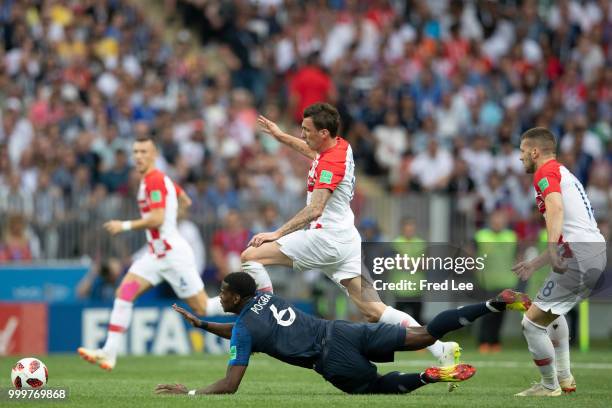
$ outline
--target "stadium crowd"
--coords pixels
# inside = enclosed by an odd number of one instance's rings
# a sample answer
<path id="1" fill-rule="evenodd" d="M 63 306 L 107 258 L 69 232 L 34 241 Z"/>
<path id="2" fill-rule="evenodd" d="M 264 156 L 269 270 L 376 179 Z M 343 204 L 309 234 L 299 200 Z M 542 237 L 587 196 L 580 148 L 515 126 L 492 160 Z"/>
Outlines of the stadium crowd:
<path id="1" fill-rule="evenodd" d="M 495 210 L 505 209 L 520 239 L 535 239 L 542 222 L 534 214 L 531 175 L 525 175 L 518 157 L 518 138 L 523 131 L 535 125 L 549 127 L 560 139 L 560 160 L 581 179 L 602 226 L 611 214 L 612 127 L 612 7 L 609 1 L 541 0 L 470 1 L 330 0 L 296 1 L 270 0 L 168 0 L 164 4 L 168 22 L 193 30 L 179 30 L 169 42 L 165 28 L 151 23 L 139 3 L 120 0 L 1 0 L 0 5 L 0 207 L 0 262 L 87 256 L 97 259 L 111 255 L 126 261 L 143 241 L 110 240 L 100 229 L 103 220 L 137 215 L 135 196 L 138 178 L 130 163 L 130 142 L 140 134 L 153 133 L 162 151 L 158 166 L 186 189 L 194 202 L 191 215 L 181 223 L 195 236 L 204 235 L 201 249 L 217 277 L 233 269 L 251 233 L 271 229 L 303 206 L 308 163 L 255 129 L 258 111 L 299 136 L 301 112 L 311 102 L 326 100 L 337 106 L 343 118 L 342 135 L 351 142 L 360 177 L 370 177 L 391 194 L 450 193 L 459 210 L 480 226 Z"/>

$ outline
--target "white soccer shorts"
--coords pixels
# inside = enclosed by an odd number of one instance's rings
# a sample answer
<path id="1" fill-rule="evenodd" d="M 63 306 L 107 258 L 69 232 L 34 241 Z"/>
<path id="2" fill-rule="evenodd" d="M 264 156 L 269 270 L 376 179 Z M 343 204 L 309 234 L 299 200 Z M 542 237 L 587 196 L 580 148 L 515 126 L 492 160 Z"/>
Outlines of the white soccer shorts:
<path id="1" fill-rule="evenodd" d="M 357 230 L 353 228 L 345 231 L 333 231 L 322 229 L 299 230 L 284 236 L 276 241 L 280 246 L 280 251 L 292 260 L 294 269 L 302 271 L 317 269 L 323 272 L 344 290 L 346 290 L 340 281 L 361 276 L 361 238 Z"/>
<path id="2" fill-rule="evenodd" d="M 130 267 L 129 272 L 139 276 L 151 283 L 154 287 L 163 280 L 169 283 L 178 297 L 182 299 L 188 298 L 195 295 L 203 289 L 204 285 L 196 267 L 195 258 L 192 250 L 188 243 L 179 243 L 173 242 L 173 247 L 162 257 L 158 257 L 148 251 L 134 262 Z"/>

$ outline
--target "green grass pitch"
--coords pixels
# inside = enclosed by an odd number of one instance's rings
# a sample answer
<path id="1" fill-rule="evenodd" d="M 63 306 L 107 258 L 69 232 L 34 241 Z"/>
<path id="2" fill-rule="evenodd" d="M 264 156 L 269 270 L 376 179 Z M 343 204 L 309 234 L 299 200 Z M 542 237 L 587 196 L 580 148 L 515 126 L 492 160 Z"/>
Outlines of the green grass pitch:
<path id="1" fill-rule="evenodd" d="M 202 355 L 151 357 L 121 357 L 114 372 L 108 373 L 82 360 L 76 355 L 53 355 L 40 358 L 47 364 L 49 371 L 49 387 L 67 387 L 70 393 L 68 401 L 61 403 L 46 402 L 47 406 L 96 407 L 116 408 L 121 407 L 256 407 L 260 408 L 285 407 L 406 407 L 451 407 L 455 408 L 498 407 L 612 407 L 612 352 L 605 349 L 584 354 L 573 351 L 573 371 L 578 383 L 578 393 L 557 398 L 515 398 L 513 394 L 529 386 L 538 376 L 526 350 L 517 349 L 494 355 L 480 355 L 472 351 L 464 352 L 462 360 L 474 364 L 478 370 L 476 376 L 461 384 L 459 389 L 449 395 L 446 384 L 437 384 L 426 386 L 411 394 L 386 396 L 353 396 L 342 394 L 313 371 L 290 366 L 263 355 L 253 356 L 247 373 L 237 394 L 225 396 L 155 396 L 152 391 L 157 383 L 182 383 L 191 388 L 207 385 L 223 376 L 225 372 L 227 356 Z M 417 372 L 434 362 L 428 353 L 403 352 L 396 354 L 396 363 L 378 365 L 381 373 L 389 371 Z M 1 385 L 4 394 L 10 383 L 10 368 L 18 358 L 1 357 L 0 361 Z M 38 402 L 7 402 L 5 398 L 0 403 L 3 407 L 46 406 Z"/>

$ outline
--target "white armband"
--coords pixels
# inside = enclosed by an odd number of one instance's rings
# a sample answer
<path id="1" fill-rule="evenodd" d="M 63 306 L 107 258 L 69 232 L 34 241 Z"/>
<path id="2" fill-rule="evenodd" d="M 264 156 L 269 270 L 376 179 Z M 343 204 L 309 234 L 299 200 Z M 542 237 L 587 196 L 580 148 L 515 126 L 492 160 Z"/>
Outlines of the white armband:
<path id="1" fill-rule="evenodd" d="M 124 231 L 128 231 L 132 229 L 132 222 L 130 221 L 123 221 L 121 224 L 121 229 Z"/>

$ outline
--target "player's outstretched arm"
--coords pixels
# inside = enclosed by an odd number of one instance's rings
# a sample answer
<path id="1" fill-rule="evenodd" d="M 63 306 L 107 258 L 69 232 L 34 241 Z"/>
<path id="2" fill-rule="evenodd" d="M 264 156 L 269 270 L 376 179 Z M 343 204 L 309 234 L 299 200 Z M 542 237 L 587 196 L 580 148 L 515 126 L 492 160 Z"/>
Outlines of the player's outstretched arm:
<path id="1" fill-rule="evenodd" d="M 111 220 L 105 223 L 104 227 L 111 235 L 115 235 L 123 231 L 127 231 L 135 229 L 142 229 L 159 228 L 163 224 L 165 213 L 165 208 L 155 208 L 150 212 L 148 217 L 135 220 L 121 221 L 123 220 Z"/>
<path id="2" fill-rule="evenodd" d="M 183 308 L 175 304 L 171 307 L 180 314 L 194 327 L 199 328 L 224 338 L 229 339 L 231 338 L 232 330 L 234 325 L 231 323 L 219 323 L 209 322 L 203 321 L 193 314 L 189 312 Z"/>
<path id="3" fill-rule="evenodd" d="M 309 148 L 305 141 L 283 132 L 278 126 L 277 124 L 261 115 L 256 119 L 262 131 L 272 136 L 280 142 L 290 147 L 310 159 L 315 159 L 317 152 Z"/>
<path id="4" fill-rule="evenodd" d="M 248 246 L 258 247 L 266 242 L 275 241 L 283 236 L 295 231 L 302 229 L 310 223 L 318 218 L 322 215 L 324 208 L 332 193 L 331 191 L 325 188 L 314 189 L 310 204 L 305 207 L 276 231 L 256 234 L 249 243 Z"/>
<path id="5" fill-rule="evenodd" d="M 156 394 L 189 394 L 193 395 L 210 394 L 232 394 L 237 391 L 248 366 L 238 366 L 230 365 L 227 370 L 226 377 L 204 388 L 196 390 L 188 391 L 186 386 L 179 384 L 158 384 L 154 390 Z"/>

